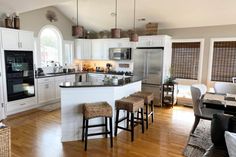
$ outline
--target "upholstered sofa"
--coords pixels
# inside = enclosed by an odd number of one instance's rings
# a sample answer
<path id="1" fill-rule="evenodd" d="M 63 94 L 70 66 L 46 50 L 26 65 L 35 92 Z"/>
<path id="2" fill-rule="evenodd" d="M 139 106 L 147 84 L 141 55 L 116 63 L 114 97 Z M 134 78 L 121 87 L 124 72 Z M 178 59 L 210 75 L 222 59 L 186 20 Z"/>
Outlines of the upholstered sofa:
<path id="1" fill-rule="evenodd" d="M 207 150 L 203 157 L 226 157 L 230 156 L 228 154 L 224 136 L 225 131 L 236 132 L 236 117 L 230 116 L 231 115 L 218 114 L 214 114 L 213 117 L 211 124 L 211 137 L 213 145 Z"/>

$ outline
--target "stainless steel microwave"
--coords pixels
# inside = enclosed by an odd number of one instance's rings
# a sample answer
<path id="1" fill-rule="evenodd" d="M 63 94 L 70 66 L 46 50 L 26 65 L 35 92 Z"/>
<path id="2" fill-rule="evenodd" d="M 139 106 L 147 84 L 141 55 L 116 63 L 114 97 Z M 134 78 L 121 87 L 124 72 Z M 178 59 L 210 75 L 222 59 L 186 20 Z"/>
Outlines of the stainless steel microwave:
<path id="1" fill-rule="evenodd" d="M 114 60 L 131 60 L 132 58 L 131 59 L 132 53 L 132 49 L 130 48 L 109 48 L 109 59 Z"/>

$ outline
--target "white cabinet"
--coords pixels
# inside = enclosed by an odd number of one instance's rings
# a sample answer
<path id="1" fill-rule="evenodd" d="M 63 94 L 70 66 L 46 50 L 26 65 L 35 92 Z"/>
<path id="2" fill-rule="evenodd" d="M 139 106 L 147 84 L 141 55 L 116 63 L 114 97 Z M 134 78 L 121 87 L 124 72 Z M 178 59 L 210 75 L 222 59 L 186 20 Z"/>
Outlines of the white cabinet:
<path id="1" fill-rule="evenodd" d="M 63 82 L 75 82 L 75 74 L 70 74 L 72 75 L 54 76 L 56 77 L 41 78 L 37 79 L 38 87 L 38 104 L 44 104 L 48 103 L 52 101 L 56 101 L 56 100 L 60 99 L 61 95 L 60 83 L 61 84 Z"/>
<path id="2" fill-rule="evenodd" d="M 76 39 L 75 42 L 75 55 L 76 59 L 91 59 L 92 55 L 92 40 L 88 39 Z"/>
<path id="3" fill-rule="evenodd" d="M 33 50 L 34 48 L 33 32 L 25 31 L 19 31 L 19 40 L 20 48 L 24 50 Z"/>
<path id="4" fill-rule="evenodd" d="M 2 42 L 3 49 L 8 50 L 15 50 L 19 49 L 20 44 L 19 46 L 18 30 L 7 29 L 3 29 L 5 30 L 2 30 L 2 36 L 1 34 Z"/>
<path id="5" fill-rule="evenodd" d="M 5 113 L 6 115 L 5 108 L 6 110 L 5 106 L 6 107 L 4 102 L 3 87 L 2 89 L 3 85 L 2 73 L 2 69 L 1 65 L 3 65 L 1 63 L 2 59 L 1 61 L 2 55 L 0 52 L 0 88 L 1 86 L 0 91 L 0 121 L 6 117 Z"/>
<path id="6" fill-rule="evenodd" d="M 103 74 L 97 74 L 89 73 L 88 76 L 88 81 L 91 82 L 102 82 L 104 79 L 105 75 Z"/>
<path id="7" fill-rule="evenodd" d="M 1 36 L 2 40 L 2 46 L 4 50 L 32 50 L 34 49 L 33 38 L 33 32 L 19 30 L 9 29 L 3 29 L 1 30 L 2 34 Z"/>
<path id="8" fill-rule="evenodd" d="M 66 75 L 65 77 L 65 81 L 68 82 L 75 82 L 75 74 L 71 75 Z"/>
<path id="9" fill-rule="evenodd" d="M 92 40 L 92 59 L 95 60 L 108 60 L 109 58 L 109 42 L 110 44 L 109 40 L 111 39 L 96 39 Z"/>
<path id="10" fill-rule="evenodd" d="M 55 99 L 56 99 L 55 86 L 54 77 L 49 77 L 51 78 L 42 78 L 37 80 L 38 82 L 38 103 L 40 104 L 49 102 Z"/>
<path id="11" fill-rule="evenodd" d="M 7 102 L 7 115 L 9 115 L 24 111 L 34 108 L 37 106 L 37 101 L 36 97 L 31 97 L 33 98 L 28 98 L 15 101 Z"/>
<path id="12" fill-rule="evenodd" d="M 129 38 L 122 38 L 120 39 L 110 39 L 108 43 L 109 43 L 108 46 L 108 48 L 127 48 L 131 47 L 131 41 L 130 43 Z"/>
<path id="13" fill-rule="evenodd" d="M 60 99 L 61 97 L 61 93 L 60 90 L 61 92 L 60 85 L 61 83 L 66 81 L 65 76 L 57 76 L 59 77 L 55 77 L 55 91 L 56 99 Z"/>
<path id="14" fill-rule="evenodd" d="M 137 47 L 164 47 L 165 45 L 166 36 L 164 35 L 160 35 L 156 36 L 141 36 L 140 35 L 139 40 L 137 44 Z"/>

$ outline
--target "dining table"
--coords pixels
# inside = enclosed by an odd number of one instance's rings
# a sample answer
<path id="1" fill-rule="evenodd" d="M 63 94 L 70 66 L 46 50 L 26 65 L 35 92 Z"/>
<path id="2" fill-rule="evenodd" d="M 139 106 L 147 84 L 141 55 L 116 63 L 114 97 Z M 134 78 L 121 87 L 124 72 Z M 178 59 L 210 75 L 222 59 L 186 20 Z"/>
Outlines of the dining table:
<path id="1" fill-rule="evenodd" d="M 229 114 L 236 115 L 236 95 L 234 94 L 225 94 L 211 93 L 207 93 L 203 95 L 201 99 L 204 106 L 204 107 L 209 108 L 215 109 L 222 110 L 225 112 L 223 113 Z"/>

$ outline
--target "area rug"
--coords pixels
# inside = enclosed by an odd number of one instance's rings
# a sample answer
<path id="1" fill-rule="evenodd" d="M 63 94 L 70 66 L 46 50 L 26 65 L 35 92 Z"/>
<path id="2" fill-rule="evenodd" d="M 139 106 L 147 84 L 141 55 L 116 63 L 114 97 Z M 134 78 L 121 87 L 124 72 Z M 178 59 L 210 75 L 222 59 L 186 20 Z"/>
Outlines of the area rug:
<path id="1" fill-rule="evenodd" d="M 193 135 L 190 135 L 187 145 L 184 150 L 183 154 L 187 157 L 202 157 L 208 148 L 212 145 L 210 133 L 210 127 L 211 121 L 203 120 L 201 120 L 198 125 Z"/>

